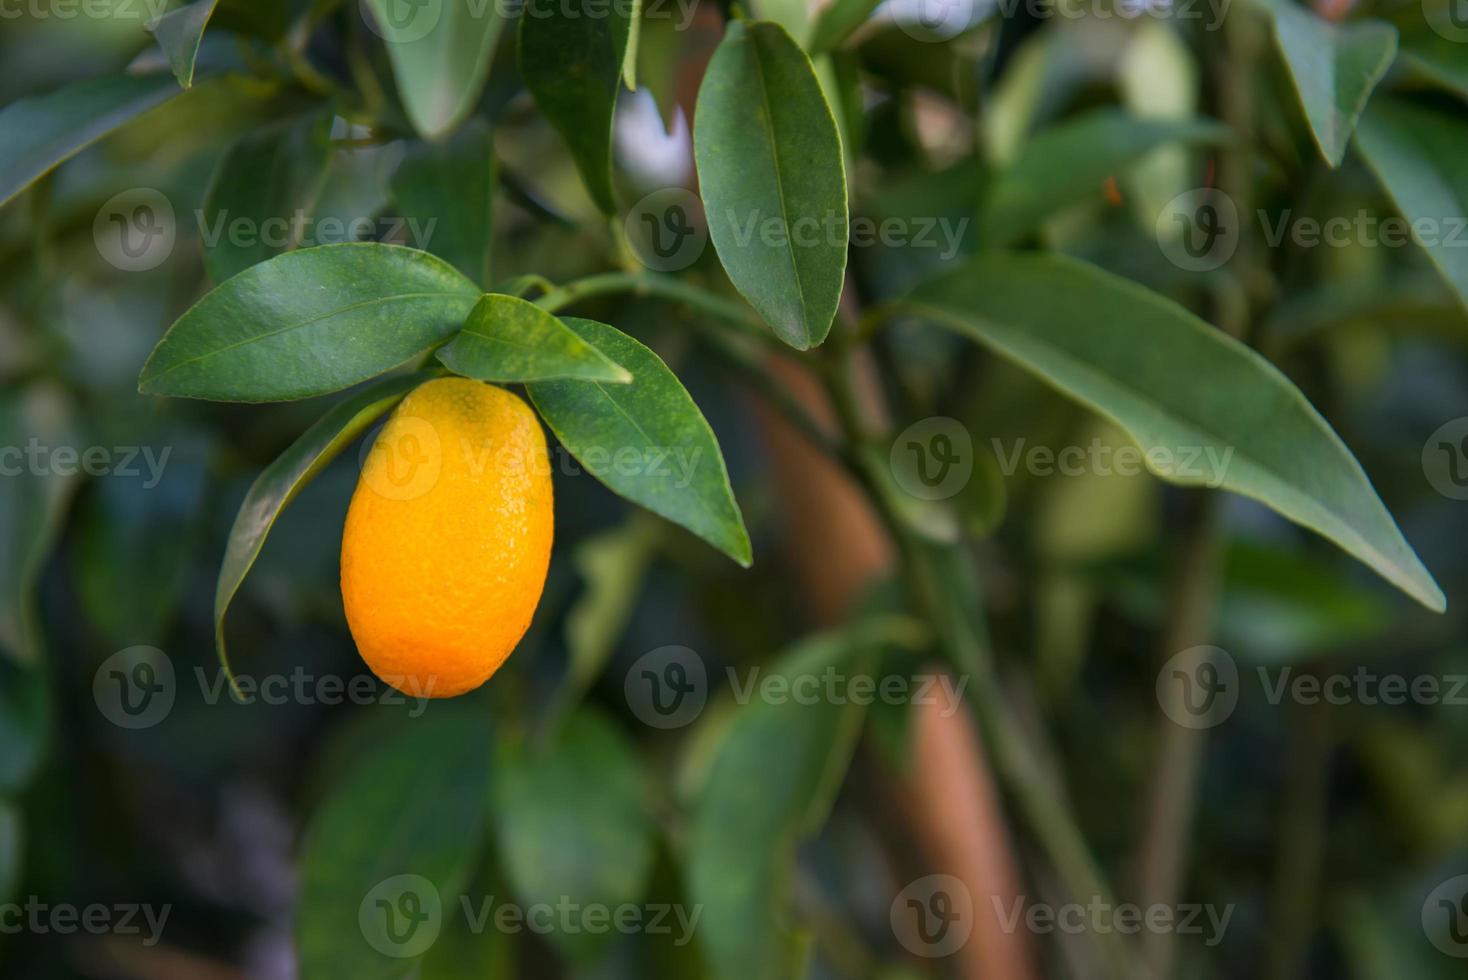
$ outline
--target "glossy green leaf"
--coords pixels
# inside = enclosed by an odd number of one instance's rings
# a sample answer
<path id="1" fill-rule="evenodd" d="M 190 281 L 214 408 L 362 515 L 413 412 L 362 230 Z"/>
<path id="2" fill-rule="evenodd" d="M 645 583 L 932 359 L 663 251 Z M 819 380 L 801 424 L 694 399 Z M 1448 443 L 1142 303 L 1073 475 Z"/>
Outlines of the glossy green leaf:
<path id="1" fill-rule="evenodd" d="M 697 99 L 694 139 L 697 168 L 712 240 L 731 281 L 785 342 L 800 350 L 821 344 L 830 329 L 844 284 L 849 226 L 843 154 L 834 118 L 810 62 L 784 28 L 768 23 L 731 23 L 707 70 Z"/>
<path id="2" fill-rule="evenodd" d="M 1465 245 L 1464 225 L 1468 217 L 1468 168 L 1464 167 L 1463 149 L 1468 142 L 1468 123 L 1458 114 L 1394 99 L 1378 99 L 1364 114 L 1357 133 L 1358 148 L 1407 220 L 1423 230 L 1416 238 L 1440 273 L 1468 307 L 1468 249 Z"/>
<path id="3" fill-rule="evenodd" d="M 446 142 L 413 145 L 392 178 L 391 189 L 400 214 L 408 221 L 415 221 L 422 230 L 419 245 L 450 263 L 471 280 L 481 284 L 488 282 L 493 193 L 497 177 L 490 132 L 487 124 L 474 119 Z"/>
<path id="4" fill-rule="evenodd" d="M 1443 610 L 1446 598 L 1394 523 L 1355 457 L 1295 386 L 1264 358 L 1165 298 L 1080 261 L 1060 256 L 990 253 L 917 288 L 908 299 L 915 311 L 987 346 L 1119 425 L 1146 451 L 1146 466 L 1160 478 L 1183 485 L 1220 487 L 1254 498 L 1299 524 L 1324 535 L 1430 609 Z"/>
<path id="5" fill-rule="evenodd" d="M 1390 24 L 1376 19 L 1334 24 L 1291 0 L 1268 0 L 1261 4 L 1272 13 L 1275 37 L 1286 62 L 1310 126 L 1324 159 L 1333 167 L 1341 163 L 1355 125 L 1374 88 L 1391 65 L 1397 50 L 1397 30 Z"/>
<path id="6" fill-rule="evenodd" d="M 195 2 L 170 10 L 148 27 L 165 55 L 180 86 L 186 89 L 192 87 L 201 40 L 220 0 L 195 0 Z"/>
<path id="7" fill-rule="evenodd" d="M 361 754 L 323 801 L 309 824 L 304 840 L 300 894 L 296 912 L 296 939 L 301 974 L 322 980 L 395 980 L 413 972 L 414 965 L 434 942 L 450 916 L 463 915 L 460 899 L 482 850 L 491 756 L 490 729 L 485 712 L 452 703 L 423 703 L 421 715 L 402 717 L 393 734 Z"/>
<path id="8" fill-rule="evenodd" d="M 16 100 L 0 110 L 0 206 L 8 202 L 29 185 L 89 145 L 149 109 L 158 106 L 180 92 L 175 81 L 167 75 L 144 76 L 109 76 L 85 80 L 46 94 Z"/>
<path id="9" fill-rule="evenodd" d="M 375 29 L 384 39 L 401 97 L 411 122 L 421 135 L 435 140 L 453 130 L 472 112 L 487 79 L 493 52 L 504 23 L 503 4 L 473 0 L 437 0 L 431 3 L 400 4 L 397 0 L 364 0 L 373 12 Z"/>
<path id="10" fill-rule="evenodd" d="M 217 655 L 228 678 L 233 679 L 223 632 L 225 615 L 232 600 L 257 559 L 265 541 L 280 514 L 306 485 L 372 424 L 398 404 L 411 390 L 436 375 L 433 371 L 386 378 L 339 402 L 264 469 L 246 494 L 231 529 L 217 582 L 214 609 L 214 624 Z"/>
<path id="11" fill-rule="evenodd" d="M 752 560 L 750 543 L 715 434 L 682 384 L 654 352 L 612 327 L 587 320 L 563 318 L 567 326 L 631 373 L 634 380 L 625 386 L 583 381 L 534 382 L 526 387 L 541 415 L 567 450 L 612 491 L 692 531 L 747 568 Z"/>
<path id="12" fill-rule="evenodd" d="M 142 393 L 227 401 L 260 402 L 299 399 L 337 391 L 390 370 L 456 333 L 481 294 L 477 286 L 439 259 L 417 250 L 375 243 L 352 243 L 297 250 L 256 265 L 215 288 L 173 324 L 144 365 L 138 388 Z"/>
<path id="13" fill-rule="evenodd" d="M 461 332 L 437 352 L 438 359 L 454 373 L 490 382 L 525 382 L 558 379 L 575 379 L 623 384 L 633 380 L 630 374 L 557 318 L 529 301 L 505 294 L 486 293 L 472 310 Z"/>
<path id="14" fill-rule="evenodd" d="M 1007 244 L 1033 231 L 1044 219 L 1066 207 L 1102 196 L 1105 179 L 1120 175 L 1130 165 L 1158 147 L 1172 143 L 1220 143 L 1229 133 L 1225 126 L 1202 118 L 1182 121 L 1138 117 L 1113 109 L 1099 109 L 1044 129 L 1023 146 L 1014 162 L 996 182 L 981 210 L 981 236 L 990 244 Z"/>
<path id="15" fill-rule="evenodd" d="M 528 905 L 568 902 L 579 907 L 597 906 L 611 910 L 641 901 L 652 864 L 654 835 L 645 800 L 635 752 L 624 733 L 598 714 L 583 710 L 570 717 L 550 745 L 542 750 L 523 744 L 507 745 L 498 757 L 494 781 L 494 810 L 500 859 L 517 899 Z M 616 932 L 595 933 L 573 919 L 565 929 L 554 928 L 545 937 L 570 958 L 584 961 L 603 949 Z"/>
<path id="16" fill-rule="evenodd" d="M 220 160 L 198 218 L 205 252 L 205 264 L 213 281 L 219 284 L 250 267 L 300 245 L 305 228 L 299 218 L 310 206 L 322 187 L 329 158 L 330 117 L 317 114 L 295 122 L 259 130 L 242 137 Z"/>
<path id="17" fill-rule="evenodd" d="M 612 179 L 612 130 L 617 92 L 622 81 L 631 32 L 628 4 L 595 0 L 566 0 L 562 3 L 528 3 L 519 28 L 520 70 L 541 112 L 567 143 L 587 190 L 598 208 L 609 216 L 617 211 Z"/>

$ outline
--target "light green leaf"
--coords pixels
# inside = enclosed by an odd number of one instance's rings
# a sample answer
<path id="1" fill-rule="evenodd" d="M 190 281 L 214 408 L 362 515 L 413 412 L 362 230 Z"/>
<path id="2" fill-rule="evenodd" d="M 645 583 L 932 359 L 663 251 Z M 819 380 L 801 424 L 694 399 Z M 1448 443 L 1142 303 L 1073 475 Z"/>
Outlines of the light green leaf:
<path id="1" fill-rule="evenodd" d="M 281 513 L 308 484 L 352 442 L 419 385 L 435 376 L 438 372 L 422 372 L 385 379 L 367 387 L 334 406 L 267 467 L 254 482 L 241 505 L 231 529 L 216 586 L 214 621 L 217 656 L 226 675 L 233 684 L 234 676 L 228 660 L 223 628 L 228 607 L 259 555 L 267 537 Z"/>
<path id="2" fill-rule="evenodd" d="M 199 218 L 205 253 L 205 263 L 213 282 L 220 283 L 250 267 L 298 246 L 302 230 L 295 219 L 315 201 L 325 178 L 329 154 L 330 116 L 316 114 L 301 120 L 256 131 L 245 136 L 223 156 L 215 172 Z"/>
<path id="3" fill-rule="evenodd" d="M 582 711 L 570 717 L 551 745 L 540 751 L 525 744 L 506 745 L 498 757 L 494 780 L 494 803 L 500 859 L 517 898 L 527 905 L 571 903 L 582 908 L 593 906 L 611 909 L 641 901 L 654 858 L 653 829 L 646 806 L 636 756 L 625 734 L 597 713 Z M 616 933 L 594 932 L 574 920 L 565 929 L 555 928 L 544 937 L 573 960 L 585 961 L 599 953 Z"/>
<path id="4" fill-rule="evenodd" d="M 459 900 L 482 850 L 491 753 L 489 725 L 485 713 L 456 704 L 434 703 L 417 717 L 405 716 L 387 738 L 360 755 L 312 816 L 303 846 L 301 891 L 296 913 L 296 939 L 301 974 L 320 980 L 395 980 L 413 972 L 414 965 L 436 939 L 449 917 L 464 914 Z"/>
<path id="5" fill-rule="evenodd" d="M 403 18 L 404 5 L 397 0 L 364 0 L 374 14 L 374 26 L 385 42 L 402 101 L 415 130 L 433 140 L 453 130 L 473 111 L 487 78 L 494 48 L 503 26 L 502 4 L 472 0 L 444 0 L 406 5 L 408 16 Z"/>
<path id="6" fill-rule="evenodd" d="M 461 332 L 437 354 L 439 360 L 452 371 L 463 376 L 491 382 L 526 382 L 556 379 L 576 379 L 624 384 L 633 380 L 630 374 L 557 318 L 529 301 L 501 293 L 484 294 L 472 311 Z"/>
<path id="7" fill-rule="evenodd" d="M 990 253 L 919 287 L 908 299 L 914 310 L 989 347 L 1119 425 L 1143 448 L 1148 469 L 1172 483 L 1226 488 L 1262 502 L 1298 524 L 1324 535 L 1432 610 L 1446 608 L 1443 593 L 1407 543 L 1353 455 L 1300 391 L 1271 363 L 1162 296 L 1082 262 L 1062 256 Z"/>
<path id="8" fill-rule="evenodd" d="M 575 380 L 530 383 L 526 388 L 541 415 L 567 450 L 612 491 L 692 531 L 747 568 L 752 560 L 750 543 L 716 437 L 686 389 L 655 353 L 613 327 L 587 320 L 562 318 L 568 327 L 631 373 L 634 380 L 625 386 Z"/>
<path id="9" fill-rule="evenodd" d="M 196 2 L 170 10 L 149 26 L 180 85 L 186 89 L 192 87 L 201 39 L 220 0 L 196 0 Z"/>
<path id="10" fill-rule="evenodd" d="M 612 179 L 612 131 L 617 90 L 623 80 L 632 28 L 625 3 L 605 3 L 600 0 L 566 0 L 556 4 L 529 4 L 521 18 L 519 37 L 521 73 L 541 112 L 566 142 L 591 198 L 603 213 L 610 215 L 617 211 Z"/>
<path id="11" fill-rule="evenodd" d="M 869 19 L 880 4 L 882 0 L 834 0 L 818 12 L 807 43 L 807 48 L 813 55 L 828 52 L 836 48 Z"/>
<path id="12" fill-rule="evenodd" d="M 50 93 L 17 100 L 0 109 L 0 205 L 6 204 L 29 185 L 89 145 L 149 109 L 156 107 L 179 93 L 176 83 L 166 75 L 144 76 L 109 76 L 81 81 Z"/>
<path id="13" fill-rule="evenodd" d="M 1397 31 L 1391 24 L 1373 19 L 1341 24 L 1329 22 L 1290 0 L 1261 0 L 1261 5 L 1272 13 L 1276 40 L 1285 59 L 1310 126 L 1323 157 L 1332 168 L 1340 164 L 1356 123 L 1374 88 L 1392 64 L 1397 48 Z"/>
<path id="14" fill-rule="evenodd" d="M 228 401 L 259 402 L 299 399 L 337 391 L 390 370 L 456 333 L 481 294 L 476 286 L 438 258 L 412 249 L 375 243 L 349 243 L 292 251 L 252 267 L 212 290 L 170 328 L 144 366 L 138 387 L 141 393 Z"/>
<path id="15" fill-rule="evenodd" d="M 1068 206 L 1101 196 L 1105 179 L 1123 174 L 1127 166 L 1164 144 L 1221 143 L 1228 135 L 1227 127 L 1207 119 L 1169 120 L 1133 116 L 1115 109 L 1099 109 L 1049 127 L 1024 144 L 1014 162 L 998 180 L 981 210 L 981 236 L 995 246 L 1009 243 L 1034 230 L 1043 219 Z"/>
<path id="16" fill-rule="evenodd" d="M 476 283 L 487 283 L 492 219 L 492 198 L 496 180 L 496 167 L 489 127 L 481 121 L 473 120 L 451 139 L 440 144 L 419 144 L 410 149 L 391 180 L 391 187 L 400 214 L 409 221 L 416 221 L 422 230 L 420 245 L 444 259 Z"/>
<path id="17" fill-rule="evenodd" d="M 1408 221 L 1426 232 L 1416 238 L 1440 273 L 1468 308 L 1468 251 L 1462 240 L 1464 223 L 1468 216 L 1468 168 L 1464 167 L 1463 147 L 1468 146 L 1468 125 L 1460 115 L 1395 99 L 1379 99 L 1364 113 L 1357 135 L 1357 147 Z"/>
<path id="18" fill-rule="evenodd" d="M 788 345 L 804 350 L 823 342 L 830 328 L 843 288 L 848 249 L 849 222 L 843 153 L 835 121 L 810 61 L 784 29 L 772 23 L 735 24 L 730 25 L 707 70 L 697 100 L 694 139 L 697 168 L 712 240 L 731 281 Z"/>

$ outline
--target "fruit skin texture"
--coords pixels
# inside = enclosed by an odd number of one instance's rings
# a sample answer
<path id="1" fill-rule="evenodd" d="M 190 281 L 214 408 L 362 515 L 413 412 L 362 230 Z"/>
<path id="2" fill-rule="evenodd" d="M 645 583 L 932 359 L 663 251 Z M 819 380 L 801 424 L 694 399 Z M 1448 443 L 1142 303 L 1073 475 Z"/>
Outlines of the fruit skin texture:
<path id="1" fill-rule="evenodd" d="M 341 555 L 341 586 L 347 621 L 362 658 L 377 677 L 412 697 L 451 697 L 479 687 L 501 666 L 528 628 L 545 584 L 553 536 L 553 498 L 547 447 L 538 419 L 524 401 L 504 389 L 460 377 L 430 380 L 410 393 L 392 414 L 368 454 L 346 518 Z"/>

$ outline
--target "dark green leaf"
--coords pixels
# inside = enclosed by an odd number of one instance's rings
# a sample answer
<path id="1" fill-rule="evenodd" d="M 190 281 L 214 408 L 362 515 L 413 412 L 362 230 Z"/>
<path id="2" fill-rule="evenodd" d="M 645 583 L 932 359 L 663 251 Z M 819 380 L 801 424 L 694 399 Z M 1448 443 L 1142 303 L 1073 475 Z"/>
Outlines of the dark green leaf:
<path id="1" fill-rule="evenodd" d="M 597 906 L 611 910 L 641 900 L 653 859 L 653 828 L 646 809 L 636 756 L 625 735 L 601 716 L 585 710 L 570 717 L 551 745 L 541 752 L 524 745 L 506 746 L 496 766 L 494 796 L 500 858 L 516 896 L 527 905 L 567 902 L 580 907 Z M 573 921 L 568 929 L 551 931 L 546 937 L 572 959 L 585 960 L 596 954 L 615 933 L 594 933 Z"/>
<path id="2" fill-rule="evenodd" d="M 633 376 L 550 313 L 525 300 L 501 293 L 488 293 L 481 298 L 458 335 L 438 352 L 438 359 L 454 373 L 490 382 L 525 382 L 558 379 L 575 379 L 623 384 L 630 382 Z"/>
<path id="3" fill-rule="evenodd" d="M 199 217 L 207 270 L 215 283 L 222 282 L 250 267 L 297 246 L 304 228 L 298 219 L 316 198 L 325 176 L 329 153 L 330 117 L 315 115 L 297 122 L 256 131 L 242 138 L 222 157 L 214 176 Z"/>
<path id="4" fill-rule="evenodd" d="M 488 282 L 489 248 L 492 223 L 492 196 L 496 181 L 496 167 L 488 125 L 473 120 L 451 139 L 439 144 L 419 144 L 410 149 L 392 179 L 391 186 L 400 214 L 409 221 L 416 221 L 423 230 L 419 245 L 450 263 L 478 284 Z"/>
<path id="5" fill-rule="evenodd" d="M 1079 261 L 1058 256 L 991 253 L 918 288 L 909 299 L 919 312 L 989 347 L 1121 426 L 1147 453 L 1146 464 L 1157 476 L 1180 485 L 1222 487 L 1258 500 L 1292 520 L 1327 537 L 1429 608 L 1440 611 L 1446 606 L 1443 593 L 1407 543 L 1353 455 L 1297 388 L 1270 362 L 1164 297 Z"/>
<path id="6" fill-rule="evenodd" d="M 1027 142 L 993 188 L 982 211 L 981 236 L 991 244 L 1006 244 L 1032 231 L 1045 218 L 1066 207 L 1101 196 L 1106 178 L 1120 175 L 1126 167 L 1159 146 L 1170 143 L 1220 142 L 1229 134 L 1225 126 L 1205 119 L 1178 121 L 1136 117 L 1114 109 L 1099 109 L 1049 127 Z"/>
<path id="7" fill-rule="evenodd" d="M 1305 7 L 1288 0 L 1261 0 L 1261 5 L 1272 13 L 1276 39 L 1288 66 L 1315 140 L 1328 164 L 1338 167 L 1360 115 L 1375 87 L 1391 65 L 1397 49 L 1397 30 L 1384 21 L 1368 20 L 1339 24 L 1326 21 Z"/>
<path id="8" fill-rule="evenodd" d="M 301 891 L 296 914 L 296 936 L 301 975 L 324 980 L 394 980 L 412 972 L 415 963 L 433 943 L 449 917 L 464 914 L 459 900 L 482 850 L 490 759 L 490 729 L 484 713 L 462 705 L 434 702 L 418 717 L 403 717 L 393 737 L 363 753 L 320 806 L 309 825 L 303 846 Z"/>
<path id="9" fill-rule="evenodd" d="M 481 295 L 477 287 L 439 259 L 417 250 L 375 243 L 352 243 L 297 250 L 256 265 L 215 288 L 175 323 L 154 350 L 143 369 L 138 389 L 146 394 L 251 402 L 291 400 L 329 393 L 381 374 L 453 335 Z"/>
<path id="10" fill-rule="evenodd" d="M 1367 162 L 1404 215 L 1416 227 L 1420 225 L 1423 232 L 1415 236 L 1441 274 L 1468 307 L 1468 248 L 1464 248 L 1464 223 L 1468 216 L 1468 168 L 1463 167 L 1463 149 L 1468 142 L 1468 125 L 1460 115 L 1395 99 L 1378 99 L 1362 117 L 1356 142 Z"/>
<path id="11" fill-rule="evenodd" d="M 196 2 L 170 10 L 148 27 L 163 51 L 179 84 L 186 89 L 192 87 L 200 43 L 219 0 L 196 0 Z"/>
<path id="12" fill-rule="evenodd" d="M 1402 62 L 1435 84 L 1464 98 L 1468 98 L 1468 44 L 1425 31 L 1421 36 L 1401 39 Z M 1468 40 L 1468 29 L 1457 29 L 1463 31 L 1463 40 Z M 1453 3 L 1458 0 L 1446 0 L 1444 8 Z"/>
<path id="13" fill-rule="evenodd" d="M 222 629 L 228 607 L 255 562 L 276 519 L 302 489 L 346 447 L 418 385 L 435 376 L 436 372 L 424 372 L 394 377 L 373 384 L 334 406 L 263 471 L 248 491 L 231 528 L 216 587 L 214 622 L 217 653 L 226 675 L 233 680 Z"/>
<path id="14" fill-rule="evenodd" d="M 810 62 L 784 29 L 771 23 L 731 24 L 708 68 L 697 99 L 694 139 L 697 168 L 712 240 L 731 281 L 788 345 L 804 350 L 823 342 L 829 330 L 843 289 L 849 227 L 843 154 L 834 118 Z"/>
<path id="15" fill-rule="evenodd" d="M 17 100 L 0 110 L 0 205 L 4 205 L 32 183 L 81 150 L 147 110 L 159 105 L 179 92 L 176 82 L 166 75 L 141 76 L 109 76 L 77 82 L 55 92 Z"/>
<path id="16" fill-rule="evenodd" d="M 631 372 L 634 381 L 624 386 L 582 381 L 535 382 L 526 387 L 535 405 L 567 450 L 612 491 L 690 530 L 747 567 L 752 561 L 750 543 L 716 438 L 688 392 L 654 352 L 608 325 L 574 318 L 562 318 L 566 324 L 588 342 Z"/>
<path id="17" fill-rule="evenodd" d="M 610 216 L 617 210 L 612 180 L 612 129 L 617 92 L 622 80 L 631 31 L 627 3 L 605 3 L 598 0 L 568 0 L 557 4 L 527 3 L 519 31 L 520 63 L 525 83 L 543 114 L 567 143 L 587 189 L 598 208 Z"/>
<path id="18" fill-rule="evenodd" d="M 424 136 L 434 140 L 453 130 L 472 112 L 488 76 L 491 57 L 504 23 L 501 3 L 452 0 L 407 5 L 408 17 L 396 0 L 364 0 L 374 13 L 374 26 L 385 41 L 403 103 L 415 128 Z"/>

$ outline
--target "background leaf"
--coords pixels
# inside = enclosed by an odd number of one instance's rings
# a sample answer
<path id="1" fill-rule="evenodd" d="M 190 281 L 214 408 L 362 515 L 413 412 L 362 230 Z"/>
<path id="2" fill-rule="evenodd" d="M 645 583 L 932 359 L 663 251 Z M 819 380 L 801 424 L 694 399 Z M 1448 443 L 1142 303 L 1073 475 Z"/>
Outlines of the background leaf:
<path id="1" fill-rule="evenodd" d="M 848 223 L 847 194 L 841 145 L 833 116 L 808 58 L 784 29 L 772 23 L 736 24 L 730 24 L 701 84 L 696 108 L 694 142 L 700 187 L 715 248 L 732 282 L 786 343 L 803 350 L 822 343 L 830 328 L 842 291 L 847 258 Z M 767 222 L 774 227 L 775 236 L 764 234 Z"/>
<path id="2" fill-rule="evenodd" d="M 562 318 L 568 327 L 632 373 L 633 381 L 625 386 L 583 381 L 537 382 L 527 385 L 528 394 L 559 440 L 594 476 L 619 495 L 685 527 L 747 567 L 752 559 L 748 534 L 732 492 L 725 464 L 714 433 L 681 383 L 654 352 L 614 328 L 589 320 Z M 618 452 L 637 454 L 638 465 L 630 467 L 615 463 Z"/>
<path id="3" fill-rule="evenodd" d="M 598 208 L 609 216 L 617 211 L 612 179 L 612 129 L 617 92 L 622 79 L 631 30 L 626 3 L 599 4 L 596 0 L 568 0 L 563 4 L 530 4 L 522 16 L 519 32 L 520 67 L 526 85 L 546 119 L 556 128 L 568 145 L 587 190 Z"/>
<path id="4" fill-rule="evenodd" d="M 456 374 L 491 382 L 525 382 L 567 378 L 623 384 L 633 380 L 629 373 L 551 314 L 526 300 L 498 292 L 484 295 L 471 312 L 461 332 L 438 352 L 438 359 Z"/>
<path id="5" fill-rule="evenodd" d="M 170 10 L 148 27 L 165 55 L 180 86 L 186 89 L 192 87 L 201 40 L 219 0 L 197 0 L 192 3 Z"/>
<path id="6" fill-rule="evenodd" d="M 146 362 L 138 386 L 143 393 L 218 400 L 255 402 L 299 399 L 336 391 L 389 370 L 457 332 L 480 294 L 476 286 L 437 258 L 416 250 L 374 243 L 351 243 L 293 251 L 252 267 L 215 288 L 173 325 Z"/>
<path id="7" fill-rule="evenodd" d="M 376 30 L 383 36 L 403 103 L 415 130 L 431 140 L 446 135 L 467 117 L 477 101 L 488 76 L 491 57 L 504 23 L 500 3 L 452 0 L 412 5 L 405 21 L 402 9 L 393 9 L 394 0 L 364 0 L 373 11 Z"/>
<path id="8" fill-rule="evenodd" d="M 1251 497 L 1330 539 L 1427 607 L 1442 611 L 1446 600 L 1377 496 L 1360 464 L 1294 385 L 1265 359 L 1161 296 L 1074 259 L 1057 256 L 991 253 L 917 288 L 909 299 L 919 312 L 987 346 L 1120 425 L 1144 448 L 1170 451 L 1172 463 L 1147 461 L 1155 474 L 1179 485 L 1217 485 Z M 1187 453 L 1212 449 L 1214 457 L 1195 456 L 1189 466 Z"/>
<path id="9" fill-rule="evenodd" d="M 472 120 L 450 139 L 440 143 L 419 144 L 410 148 L 393 177 L 390 186 L 400 214 L 406 219 L 416 220 L 425 231 L 420 246 L 449 262 L 473 282 L 488 284 L 493 192 L 497 177 L 489 126 L 480 120 Z"/>

